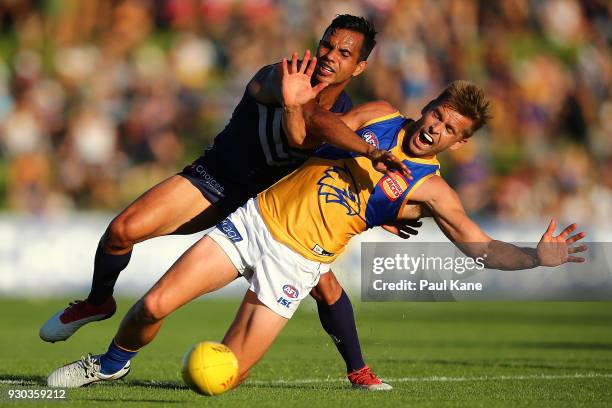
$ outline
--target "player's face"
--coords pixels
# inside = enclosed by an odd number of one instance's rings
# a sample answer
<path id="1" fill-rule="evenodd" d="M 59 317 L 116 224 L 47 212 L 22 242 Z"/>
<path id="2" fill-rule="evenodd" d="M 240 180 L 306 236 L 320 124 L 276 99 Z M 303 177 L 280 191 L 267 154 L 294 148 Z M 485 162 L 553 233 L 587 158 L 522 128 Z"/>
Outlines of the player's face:
<path id="1" fill-rule="evenodd" d="M 364 61 L 359 61 L 360 53 L 364 38 L 363 34 L 358 32 L 346 29 L 327 30 L 327 32 L 321 40 L 317 52 L 317 65 L 314 76 L 318 82 L 323 82 L 331 84 L 330 85 L 348 82 L 352 77 L 360 74 L 365 68 L 368 62 Z"/>
<path id="2" fill-rule="evenodd" d="M 419 157 L 427 157 L 432 156 L 447 149 L 456 149 L 468 141 L 464 137 L 466 131 L 468 131 L 473 124 L 472 120 L 462 115 L 448 105 L 436 103 L 429 106 L 422 112 L 422 116 L 415 124 L 412 128 L 413 132 L 409 140 L 408 149 L 412 156 Z"/>

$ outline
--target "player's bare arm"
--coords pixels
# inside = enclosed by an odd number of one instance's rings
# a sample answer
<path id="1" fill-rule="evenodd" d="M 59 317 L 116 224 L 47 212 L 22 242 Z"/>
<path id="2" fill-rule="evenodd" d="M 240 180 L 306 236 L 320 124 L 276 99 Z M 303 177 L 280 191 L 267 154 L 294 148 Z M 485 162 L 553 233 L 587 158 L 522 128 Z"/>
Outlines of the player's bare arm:
<path id="1" fill-rule="evenodd" d="M 339 119 L 337 115 L 321 107 L 316 101 L 316 97 L 327 85 L 322 83 L 312 86 L 310 80 L 316 65 L 316 61 L 309 60 L 311 54 L 307 51 L 302 61 L 298 64 L 297 53 L 293 53 L 290 65 L 284 58 L 281 64 L 281 80 L 283 115 L 283 128 L 292 147 L 307 149 L 326 143 L 370 158 L 378 171 L 385 172 L 395 169 L 400 171 L 410 178 L 409 171 L 405 165 L 393 155 L 368 144 L 353 132 L 362 124 L 375 117 L 398 111 L 387 103 L 373 102 L 374 105 L 366 104 L 361 108 L 356 108 L 347 116 Z M 378 105 L 384 103 L 384 110 Z M 314 119 L 320 115 L 322 119 Z"/>
<path id="2" fill-rule="evenodd" d="M 394 169 L 400 170 L 410 179 L 409 170 L 392 154 L 378 149 L 364 141 L 342 123 L 335 114 L 321 107 L 316 100 L 317 95 L 329 84 L 323 82 L 312 87 L 311 78 L 316 66 L 316 57 L 310 58 L 310 52 L 306 51 L 303 59 L 299 63 L 297 51 L 293 53 L 290 65 L 284 58 L 282 63 L 264 67 L 253 77 L 248 86 L 248 92 L 260 103 L 280 103 L 283 107 L 283 116 L 282 125 L 291 147 L 302 149 L 311 149 L 325 143 L 368 157 L 374 162 L 377 170 L 384 172 Z M 387 103 L 373 102 L 374 105 L 365 104 L 365 108 L 357 111 L 345 118 L 350 124 L 356 124 L 354 130 L 369 119 L 383 115 L 398 111 Z M 313 121 L 314 115 L 324 115 L 320 121 Z M 341 128 L 340 133 L 326 131 L 330 128 L 334 129 Z M 381 109 L 382 104 L 386 105 Z"/>
<path id="3" fill-rule="evenodd" d="M 557 236 L 553 236 L 557 222 L 553 220 L 540 240 L 537 248 L 521 248 L 511 244 L 493 239 L 483 232 L 477 224 L 468 217 L 457 195 L 440 176 L 433 176 L 415 191 L 411 199 L 422 204 L 430 210 L 437 224 L 448 238 L 454 243 L 467 255 L 471 257 L 485 257 L 485 265 L 490 268 L 505 270 L 529 269 L 539 266 L 557 266 L 567 262 L 584 262 L 584 258 L 573 254 L 583 252 L 587 249 L 585 245 L 571 246 L 576 242 L 585 237 L 583 232 L 572 234 L 577 228 L 576 224 L 572 224 L 567 227 Z M 402 212 L 402 217 L 407 216 Z"/>
<path id="4" fill-rule="evenodd" d="M 309 137 L 319 138 L 326 134 L 328 144 L 338 145 L 352 134 L 370 120 L 398 112 L 396 108 L 384 101 L 375 101 L 363 104 L 342 115 L 335 115 L 328 112 L 324 112 L 317 107 L 309 104 L 304 107 L 304 115 Z M 373 163 L 375 169 L 384 173 L 393 170 L 398 170 L 412 180 L 408 169 L 399 159 L 389 152 L 377 148 L 365 142 L 365 150 L 358 150 L 344 146 L 339 147 L 356 152 L 370 159 Z"/>

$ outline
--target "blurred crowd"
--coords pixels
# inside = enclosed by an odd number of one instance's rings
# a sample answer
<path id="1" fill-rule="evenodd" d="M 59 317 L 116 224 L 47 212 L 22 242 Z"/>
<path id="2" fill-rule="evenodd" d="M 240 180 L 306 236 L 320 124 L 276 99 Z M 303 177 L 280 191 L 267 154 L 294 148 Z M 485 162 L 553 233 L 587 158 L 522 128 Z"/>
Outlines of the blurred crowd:
<path id="1" fill-rule="evenodd" d="M 151 186 L 195 159 L 225 124 L 251 76 L 262 66 L 274 62 L 296 50 L 314 49 L 324 29 L 336 14 L 347 13 L 370 17 L 380 34 L 365 74 L 348 88 L 355 102 L 383 98 L 397 105 L 407 116 L 416 117 L 421 107 L 451 80 L 464 78 L 484 86 L 493 103 L 494 120 L 463 148 L 442 157 L 444 175 L 458 191 L 468 211 L 477 216 L 493 216 L 506 221 L 527 220 L 547 214 L 589 223 L 598 222 L 612 214 L 612 22 L 612 3 L 606 0 L 363 0 L 359 1 L 243 0 L 3 0 L 0 8 L 0 209 L 37 214 L 52 214 L 82 209 L 118 210 Z"/>

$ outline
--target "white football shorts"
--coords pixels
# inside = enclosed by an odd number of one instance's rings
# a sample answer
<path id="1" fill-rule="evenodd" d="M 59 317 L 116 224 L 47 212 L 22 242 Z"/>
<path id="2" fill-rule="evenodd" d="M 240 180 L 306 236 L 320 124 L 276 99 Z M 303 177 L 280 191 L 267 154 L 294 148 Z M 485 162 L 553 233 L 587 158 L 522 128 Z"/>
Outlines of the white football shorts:
<path id="1" fill-rule="evenodd" d="M 258 210 L 256 198 L 251 198 L 247 203 L 240 207 L 207 235 L 220 245 L 238 271 L 250 284 L 250 288 L 262 303 L 281 316 L 290 319 L 302 300 L 309 295 L 310 291 L 317 283 L 321 274 L 329 271 L 329 265 L 307 259 L 273 238 Z"/>

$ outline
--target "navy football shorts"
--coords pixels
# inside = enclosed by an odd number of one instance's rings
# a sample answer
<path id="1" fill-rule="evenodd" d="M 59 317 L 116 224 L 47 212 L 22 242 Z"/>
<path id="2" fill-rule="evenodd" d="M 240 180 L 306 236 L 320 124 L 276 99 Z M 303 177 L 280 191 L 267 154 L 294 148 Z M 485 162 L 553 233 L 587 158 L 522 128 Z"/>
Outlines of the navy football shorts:
<path id="1" fill-rule="evenodd" d="M 195 187 L 199 189 L 205 198 L 213 204 L 226 197 L 226 187 L 200 163 L 197 161 L 186 167 L 178 174 L 191 182 Z"/>

